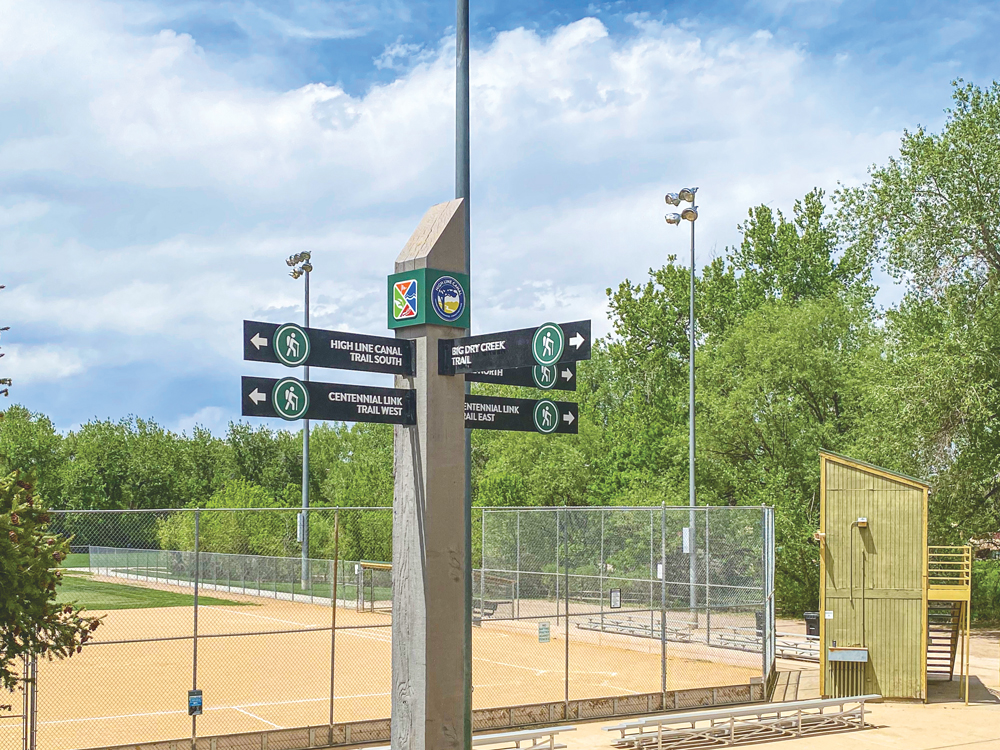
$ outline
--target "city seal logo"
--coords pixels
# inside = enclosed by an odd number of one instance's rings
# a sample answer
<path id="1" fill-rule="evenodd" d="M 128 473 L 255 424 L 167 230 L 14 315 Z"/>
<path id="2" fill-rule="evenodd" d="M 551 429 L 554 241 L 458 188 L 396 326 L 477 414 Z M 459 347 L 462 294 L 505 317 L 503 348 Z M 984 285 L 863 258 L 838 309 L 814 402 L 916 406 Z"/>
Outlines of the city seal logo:
<path id="1" fill-rule="evenodd" d="M 460 282 L 452 276 L 442 276 L 436 280 L 431 289 L 431 305 L 437 315 L 443 320 L 450 322 L 457 321 L 464 313 L 466 306 L 466 296 L 465 291 Z"/>
<path id="2" fill-rule="evenodd" d="M 393 316 L 395 320 L 403 320 L 416 318 L 418 313 L 417 288 L 417 280 L 411 279 L 396 282 L 393 287 Z"/>

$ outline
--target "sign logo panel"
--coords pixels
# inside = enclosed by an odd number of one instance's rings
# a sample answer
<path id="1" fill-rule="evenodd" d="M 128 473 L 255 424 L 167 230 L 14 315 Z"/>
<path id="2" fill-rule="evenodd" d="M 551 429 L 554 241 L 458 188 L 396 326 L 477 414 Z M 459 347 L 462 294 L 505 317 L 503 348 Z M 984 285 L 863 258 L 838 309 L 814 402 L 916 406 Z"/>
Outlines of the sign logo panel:
<path id="1" fill-rule="evenodd" d="M 394 283 L 393 289 L 393 316 L 395 320 L 405 320 L 416 318 L 418 314 L 418 281 L 414 278 Z"/>
<path id="2" fill-rule="evenodd" d="M 274 336 L 274 351 L 279 361 L 289 367 L 296 367 L 305 363 L 310 355 L 310 339 L 304 330 L 296 324 L 284 324 L 277 329 Z"/>
<path id="3" fill-rule="evenodd" d="M 390 329 L 427 324 L 442 325 L 459 328 L 469 328 L 471 301 L 468 275 L 455 271 L 446 271 L 430 268 L 418 268 L 393 274 L 388 277 L 388 315 L 387 324 Z"/>
<path id="4" fill-rule="evenodd" d="M 562 356 L 565 345 L 565 337 L 560 325 L 553 323 L 547 323 L 537 328 L 532 338 L 532 353 L 537 364 L 545 366 L 554 365 Z"/>
<path id="5" fill-rule="evenodd" d="M 445 321 L 453 322 L 462 317 L 466 307 L 466 295 L 462 284 L 452 276 L 446 275 L 436 279 L 431 289 L 431 305 L 437 315 Z"/>
<path id="6" fill-rule="evenodd" d="M 272 406 L 279 416 L 290 421 L 302 418 L 309 408 L 309 394 L 304 384 L 295 378 L 284 378 L 277 382 L 272 391 Z"/>

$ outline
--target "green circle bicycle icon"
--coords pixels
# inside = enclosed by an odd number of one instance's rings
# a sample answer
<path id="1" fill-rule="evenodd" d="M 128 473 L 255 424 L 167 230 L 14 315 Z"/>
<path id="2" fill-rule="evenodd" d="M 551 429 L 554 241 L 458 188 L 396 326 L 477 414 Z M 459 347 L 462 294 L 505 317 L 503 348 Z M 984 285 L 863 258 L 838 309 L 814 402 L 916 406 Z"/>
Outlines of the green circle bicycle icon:
<path id="1" fill-rule="evenodd" d="M 546 323 L 536 329 L 532 338 L 532 354 L 537 364 L 545 366 L 554 365 L 562 356 L 565 344 L 565 337 L 560 325 L 553 323 Z"/>
<path id="2" fill-rule="evenodd" d="M 302 418 L 309 408 L 309 395 L 305 384 L 294 378 L 284 378 L 277 382 L 272 391 L 272 403 L 275 410 L 280 417 L 290 421 Z"/>
<path id="3" fill-rule="evenodd" d="M 280 326 L 276 331 L 274 337 L 274 352 L 280 362 L 285 365 L 291 367 L 301 366 L 308 360 L 310 353 L 310 341 L 305 331 L 298 325 L 290 323 Z"/>
<path id="4" fill-rule="evenodd" d="M 535 403 L 532 414 L 534 426 L 541 433 L 546 434 L 554 432 L 559 427 L 559 410 L 555 403 L 549 400 L 541 400 Z"/>
<path id="5" fill-rule="evenodd" d="M 553 388 L 557 382 L 558 368 L 553 365 L 537 365 L 532 368 L 532 379 L 534 383 L 539 389 L 548 390 Z"/>

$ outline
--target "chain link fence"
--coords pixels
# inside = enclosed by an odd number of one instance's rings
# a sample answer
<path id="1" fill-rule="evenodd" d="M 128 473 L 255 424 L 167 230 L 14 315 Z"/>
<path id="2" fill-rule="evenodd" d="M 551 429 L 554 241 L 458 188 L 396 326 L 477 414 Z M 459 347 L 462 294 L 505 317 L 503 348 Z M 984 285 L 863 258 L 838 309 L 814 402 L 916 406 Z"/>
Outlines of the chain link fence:
<path id="1" fill-rule="evenodd" d="M 299 509 L 232 509 L 53 513 L 53 531 L 73 536 L 73 554 L 66 560 L 61 596 L 105 617 L 93 640 L 69 660 L 38 662 L 37 741 L 39 750 L 68 750 L 325 725 L 390 717 L 392 614 L 392 516 L 390 508 L 312 508 L 307 513 L 309 548 L 303 558 Z M 476 709 L 656 693 L 766 682 L 773 664 L 773 516 L 768 508 L 661 508 L 474 508 L 473 541 L 473 702 Z M 201 689 L 205 703 L 201 716 L 188 716 L 187 695 Z"/>
<path id="2" fill-rule="evenodd" d="M 36 705 L 35 700 L 35 674 L 37 666 L 37 657 L 17 659 L 15 668 L 16 688 L 10 693 L 0 691 L 0 750 L 35 750 L 34 714 Z"/>

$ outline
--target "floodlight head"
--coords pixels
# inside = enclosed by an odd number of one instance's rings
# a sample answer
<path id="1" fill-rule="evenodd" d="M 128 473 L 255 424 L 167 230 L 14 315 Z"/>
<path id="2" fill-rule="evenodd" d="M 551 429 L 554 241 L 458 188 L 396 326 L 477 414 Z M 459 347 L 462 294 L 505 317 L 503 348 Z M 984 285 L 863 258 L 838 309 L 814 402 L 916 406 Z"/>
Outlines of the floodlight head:
<path id="1" fill-rule="evenodd" d="M 681 214 L 675 213 L 671 213 L 664 216 L 666 222 L 671 225 L 676 225 L 680 223 L 681 219 Z"/>
<path id="2" fill-rule="evenodd" d="M 665 196 L 665 202 L 669 205 L 678 206 L 681 200 L 677 193 L 667 193 Z"/>
<path id="3" fill-rule="evenodd" d="M 303 275 L 302 271 L 296 268 L 291 271 L 289 275 L 294 279 L 298 279 L 299 277 Z"/>
<path id="4" fill-rule="evenodd" d="M 698 187 L 689 188 L 685 187 L 686 188 L 682 188 L 678 195 L 681 200 L 689 202 L 693 202 L 695 198 L 695 194 L 698 192 Z"/>
<path id="5" fill-rule="evenodd" d="M 302 271 L 306 272 L 307 273 L 311 272 L 313 270 L 313 266 L 307 260 L 301 267 Z"/>
<path id="6" fill-rule="evenodd" d="M 685 220 L 693 222 L 698 218 L 697 206 L 690 206 L 682 210 L 680 217 Z"/>
<path id="7" fill-rule="evenodd" d="M 299 253 L 299 257 L 300 261 L 309 261 L 311 258 L 311 252 L 307 251 Z"/>

